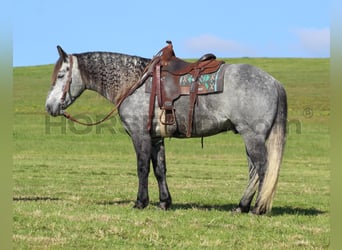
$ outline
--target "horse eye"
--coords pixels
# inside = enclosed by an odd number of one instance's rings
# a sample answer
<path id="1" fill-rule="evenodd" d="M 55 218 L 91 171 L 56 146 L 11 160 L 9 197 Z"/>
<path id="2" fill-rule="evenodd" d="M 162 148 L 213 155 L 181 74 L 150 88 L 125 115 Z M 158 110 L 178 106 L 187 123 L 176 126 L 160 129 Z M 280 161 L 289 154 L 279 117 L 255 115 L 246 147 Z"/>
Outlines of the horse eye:
<path id="1" fill-rule="evenodd" d="M 57 76 L 57 78 L 61 79 L 62 78 L 63 78 L 65 74 L 63 73 L 59 73 Z"/>

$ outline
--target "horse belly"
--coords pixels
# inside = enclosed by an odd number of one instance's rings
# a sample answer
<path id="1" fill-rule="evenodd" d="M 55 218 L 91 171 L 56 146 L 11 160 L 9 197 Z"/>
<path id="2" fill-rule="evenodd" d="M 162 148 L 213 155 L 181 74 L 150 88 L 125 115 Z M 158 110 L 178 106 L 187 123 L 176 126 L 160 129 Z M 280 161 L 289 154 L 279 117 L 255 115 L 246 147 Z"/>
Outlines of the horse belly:
<path id="1" fill-rule="evenodd" d="M 195 105 L 194 109 L 194 113 L 192 115 L 192 128 L 191 137 L 198 137 L 209 136 L 213 135 L 230 130 L 234 130 L 234 126 L 228 118 L 227 110 L 224 109 L 224 106 L 219 106 L 214 104 L 222 97 L 222 93 L 214 94 L 199 96 Z M 175 102 L 176 123 L 172 130 L 173 130 L 172 137 L 182 138 L 186 137 L 187 129 L 189 121 L 189 96 L 183 96 Z"/>

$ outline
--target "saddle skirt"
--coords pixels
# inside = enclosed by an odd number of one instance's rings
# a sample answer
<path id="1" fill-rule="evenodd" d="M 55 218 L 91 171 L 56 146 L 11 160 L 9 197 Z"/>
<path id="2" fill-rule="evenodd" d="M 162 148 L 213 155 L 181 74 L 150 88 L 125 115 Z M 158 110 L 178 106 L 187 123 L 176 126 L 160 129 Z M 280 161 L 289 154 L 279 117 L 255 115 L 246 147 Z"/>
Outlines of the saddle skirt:
<path id="1" fill-rule="evenodd" d="M 217 71 L 209 74 L 204 74 L 199 76 L 197 81 L 198 85 L 197 93 L 198 95 L 218 93 L 223 91 L 223 79 L 224 75 L 220 72 L 224 72 L 223 67 L 224 69 L 225 64 L 222 64 Z M 196 81 L 195 77 L 191 74 L 186 74 L 178 77 L 178 81 L 174 88 L 180 94 L 175 98 L 177 98 L 181 95 L 189 95 L 190 93 L 191 85 Z M 145 93 L 152 93 L 152 78 L 149 78 L 145 83 Z M 169 84 L 165 81 L 162 85 L 166 86 Z"/>

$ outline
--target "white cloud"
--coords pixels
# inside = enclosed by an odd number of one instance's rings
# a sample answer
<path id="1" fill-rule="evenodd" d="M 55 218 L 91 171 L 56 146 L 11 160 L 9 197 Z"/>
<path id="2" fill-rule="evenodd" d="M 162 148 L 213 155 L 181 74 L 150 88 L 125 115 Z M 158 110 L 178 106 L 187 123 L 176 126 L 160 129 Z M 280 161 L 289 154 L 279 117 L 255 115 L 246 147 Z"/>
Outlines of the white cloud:
<path id="1" fill-rule="evenodd" d="M 290 31 L 284 39 L 271 34 L 268 36 L 259 38 L 254 41 L 252 36 L 248 43 L 245 41 L 237 41 L 232 39 L 228 39 L 210 34 L 204 34 L 189 38 L 184 41 L 182 48 L 176 51 L 185 53 L 187 57 L 197 57 L 205 53 L 214 53 L 218 57 L 299 57 L 330 57 L 330 28 L 298 28 Z"/>
<path id="2" fill-rule="evenodd" d="M 297 29 L 293 32 L 298 36 L 299 42 L 298 48 L 304 52 L 311 56 L 324 57 L 328 57 L 330 54 L 330 29 L 328 28 L 316 29 L 318 28 L 299 28 L 301 29 Z"/>
<path id="3" fill-rule="evenodd" d="M 226 56 L 224 57 L 237 56 L 251 56 L 251 54 L 254 54 L 252 50 L 246 46 L 243 45 L 233 40 L 225 39 L 212 35 L 208 34 L 204 34 L 199 36 L 187 39 L 185 42 L 185 48 L 191 52 L 200 53 L 207 53 L 211 52 L 216 54 L 219 57 Z"/>

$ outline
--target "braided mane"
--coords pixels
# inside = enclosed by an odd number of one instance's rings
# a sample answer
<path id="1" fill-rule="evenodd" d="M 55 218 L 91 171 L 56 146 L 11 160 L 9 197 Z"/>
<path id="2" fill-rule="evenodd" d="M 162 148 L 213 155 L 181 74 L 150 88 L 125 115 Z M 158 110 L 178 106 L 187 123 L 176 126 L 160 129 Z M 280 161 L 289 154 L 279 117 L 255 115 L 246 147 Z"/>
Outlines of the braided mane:
<path id="1" fill-rule="evenodd" d="M 78 62 L 78 67 L 80 71 L 83 82 L 85 83 L 87 88 L 95 91 L 101 94 L 113 103 L 134 84 L 138 81 L 142 74 L 142 73 L 150 61 L 150 59 L 117 53 L 107 52 L 86 52 L 88 53 L 74 54 L 77 58 Z"/>

